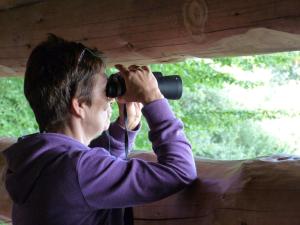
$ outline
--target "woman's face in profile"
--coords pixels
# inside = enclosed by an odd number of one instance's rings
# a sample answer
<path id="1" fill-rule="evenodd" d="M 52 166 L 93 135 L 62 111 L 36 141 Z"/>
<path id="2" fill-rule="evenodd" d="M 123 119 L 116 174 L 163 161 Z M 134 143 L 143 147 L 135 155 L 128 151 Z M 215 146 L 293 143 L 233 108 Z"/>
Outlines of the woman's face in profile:
<path id="1" fill-rule="evenodd" d="M 83 121 L 86 134 L 92 138 L 94 138 L 109 128 L 110 123 L 110 119 L 112 111 L 111 106 L 113 99 L 106 97 L 106 89 L 107 79 L 106 75 L 102 72 L 96 75 L 95 83 L 92 92 L 92 98 L 91 105 L 85 107 L 86 115 Z"/>

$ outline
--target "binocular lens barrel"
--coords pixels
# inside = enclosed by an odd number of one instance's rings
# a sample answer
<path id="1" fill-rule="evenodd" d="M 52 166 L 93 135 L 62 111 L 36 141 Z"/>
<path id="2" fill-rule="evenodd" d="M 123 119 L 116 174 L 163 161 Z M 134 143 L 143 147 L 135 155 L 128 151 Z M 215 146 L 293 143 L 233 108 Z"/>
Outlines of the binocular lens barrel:
<path id="1" fill-rule="evenodd" d="M 163 76 L 161 72 L 153 72 L 153 73 L 157 80 L 159 88 L 161 92 L 164 96 L 165 98 L 170 99 L 176 100 L 181 98 L 183 89 L 182 86 L 182 81 L 180 77 L 181 76 L 175 75 L 167 76 Z M 125 80 L 123 78 L 119 73 L 118 73 L 111 75 L 108 79 L 108 80 L 106 88 L 106 93 L 107 97 L 109 97 L 114 98 L 119 97 L 125 94 L 126 90 Z"/>
<path id="2" fill-rule="evenodd" d="M 161 92 L 164 96 L 165 98 L 174 100 L 179 99 L 181 98 L 182 94 L 182 81 L 180 77 L 180 76 L 177 75 L 163 76 L 162 73 L 158 72 L 153 72 L 153 73 L 157 80 L 159 88 Z"/>

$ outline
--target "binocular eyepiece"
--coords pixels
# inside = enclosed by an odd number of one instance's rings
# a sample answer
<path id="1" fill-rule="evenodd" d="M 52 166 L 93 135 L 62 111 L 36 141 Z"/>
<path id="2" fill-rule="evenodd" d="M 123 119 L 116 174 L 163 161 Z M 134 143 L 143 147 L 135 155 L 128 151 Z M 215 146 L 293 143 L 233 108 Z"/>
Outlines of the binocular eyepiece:
<path id="1" fill-rule="evenodd" d="M 153 74 L 157 80 L 159 89 L 164 96 L 165 98 L 170 99 L 177 100 L 175 99 L 180 99 L 182 95 L 182 82 L 181 77 L 177 75 L 163 76 L 161 72 L 153 72 Z M 124 78 L 118 73 L 114 74 L 112 74 L 108 79 L 107 85 L 106 88 L 106 93 L 107 97 L 115 98 L 124 95 L 126 91 L 126 87 Z"/>

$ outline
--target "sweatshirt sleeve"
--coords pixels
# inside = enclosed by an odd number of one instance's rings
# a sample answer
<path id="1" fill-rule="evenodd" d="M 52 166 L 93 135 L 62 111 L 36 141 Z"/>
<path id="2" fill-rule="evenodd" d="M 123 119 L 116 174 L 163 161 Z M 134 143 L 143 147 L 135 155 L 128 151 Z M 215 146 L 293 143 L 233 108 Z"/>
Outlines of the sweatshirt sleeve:
<path id="1" fill-rule="evenodd" d="M 110 126 L 108 132 L 104 132 L 90 143 L 89 147 L 93 148 L 94 147 L 100 147 L 104 148 L 108 151 L 109 151 L 111 155 L 125 159 L 125 129 L 120 126 L 117 122 L 114 122 L 110 124 Z M 136 136 L 139 130 L 141 125 L 140 124 L 133 130 L 129 130 L 127 131 L 128 135 L 128 146 L 129 154 L 132 149 Z"/>
<path id="2" fill-rule="evenodd" d="M 139 159 L 131 159 L 127 161 L 112 156 L 106 151 L 100 148 L 96 148 L 83 152 L 77 163 L 77 171 L 79 184 L 83 194 L 89 206 L 94 209 L 115 208 L 133 206 L 159 200 L 172 194 L 180 190 L 192 182 L 197 177 L 195 165 L 190 146 L 184 135 L 182 122 L 176 119 L 169 106 L 167 100 L 163 99 L 151 103 L 143 108 L 143 113 L 149 124 L 150 130 L 149 137 L 153 144 L 153 148 L 158 158 L 158 162 L 149 162 Z"/>

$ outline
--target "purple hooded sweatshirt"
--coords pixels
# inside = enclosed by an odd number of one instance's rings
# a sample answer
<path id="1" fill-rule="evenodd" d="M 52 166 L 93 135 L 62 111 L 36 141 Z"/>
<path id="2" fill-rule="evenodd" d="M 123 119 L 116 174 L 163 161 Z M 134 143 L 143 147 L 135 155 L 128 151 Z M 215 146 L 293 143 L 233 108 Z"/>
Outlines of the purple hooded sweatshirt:
<path id="1" fill-rule="evenodd" d="M 13 210 L 12 219 L 14 225 L 115 225 L 124 224 L 122 207 L 130 207 L 155 201 L 166 197 L 182 189 L 196 179 L 196 170 L 190 146 L 183 132 L 183 124 L 174 116 L 166 99 L 161 99 L 144 106 L 142 111 L 150 127 L 149 138 L 153 145 L 153 149 L 157 157 L 157 162 L 148 162 L 141 159 L 133 158 L 129 160 L 124 160 L 124 131 L 117 123 L 112 123 L 109 129 L 111 152 L 107 151 L 108 138 L 104 135 L 93 141 L 89 147 L 70 137 L 56 133 L 37 133 L 19 138 L 18 142 L 4 151 L 8 164 L 6 179 L 6 187 L 13 201 Z M 129 134 L 129 141 L 131 146 L 137 133 L 132 130 Z"/>

